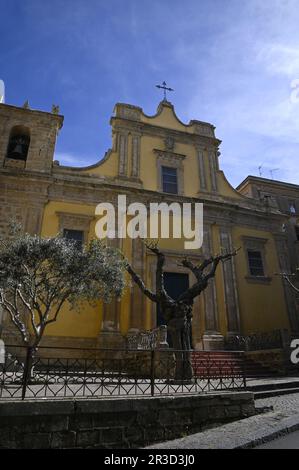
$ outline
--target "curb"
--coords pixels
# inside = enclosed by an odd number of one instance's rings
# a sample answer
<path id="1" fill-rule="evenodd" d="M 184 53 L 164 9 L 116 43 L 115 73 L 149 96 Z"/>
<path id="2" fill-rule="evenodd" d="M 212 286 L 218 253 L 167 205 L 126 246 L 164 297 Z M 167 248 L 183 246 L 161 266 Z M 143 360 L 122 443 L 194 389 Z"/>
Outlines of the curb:
<path id="1" fill-rule="evenodd" d="M 291 411 L 273 411 L 257 415 L 214 428 L 182 438 L 150 446 L 146 448 L 153 449 L 240 449 L 253 448 L 258 445 L 272 440 L 276 438 L 294 431 L 299 430 L 299 409 Z"/>
<path id="2" fill-rule="evenodd" d="M 298 423 L 285 428 L 281 430 L 268 435 L 261 438 L 256 439 L 244 445 L 237 447 L 234 448 L 236 449 L 244 449 L 249 448 L 253 449 L 257 446 L 275 440 L 275 439 L 286 435 L 299 430 L 299 421 Z"/>
<path id="3" fill-rule="evenodd" d="M 295 388 L 279 389 L 278 389 L 259 391 L 253 391 L 255 400 L 260 399 L 268 398 L 285 395 L 299 393 L 299 387 Z"/>

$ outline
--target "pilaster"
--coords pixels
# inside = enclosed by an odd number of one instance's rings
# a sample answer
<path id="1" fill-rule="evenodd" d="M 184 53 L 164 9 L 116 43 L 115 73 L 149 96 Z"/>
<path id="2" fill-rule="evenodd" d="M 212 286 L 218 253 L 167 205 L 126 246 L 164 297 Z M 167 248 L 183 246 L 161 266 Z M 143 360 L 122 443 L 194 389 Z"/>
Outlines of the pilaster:
<path id="1" fill-rule="evenodd" d="M 211 184 L 211 189 L 213 192 L 217 192 L 218 191 L 217 182 L 217 177 L 216 173 L 217 169 L 216 156 L 215 149 L 209 148 L 208 151 L 208 158 L 210 170 Z"/>
<path id="2" fill-rule="evenodd" d="M 131 177 L 135 178 L 139 178 L 140 174 L 140 135 L 134 134 L 132 136 L 132 145 L 131 166 Z"/>
<path id="3" fill-rule="evenodd" d="M 119 176 L 123 177 L 127 177 L 128 151 L 128 133 L 122 132 L 121 132 L 118 137 L 118 143 L 119 163 Z"/>
<path id="4" fill-rule="evenodd" d="M 146 310 L 145 301 L 145 297 L 136 283 L 132 283 L 131 294 L 131 312 L 130 319 L 129 330 L 136 332 L 136 331 L 144 329 L 145 321 L 145 314 Z M 145 248 L 144 244 L 141 239 L 137 238 L 132 240 L 132 266 L 136 273 L 140 275 L 142 279 L 145 279 Z"/>
<path id="5" fill-rule="evenodd" d="M 215 281 L 214 277 L 209 281 L 208 286 L 203 292 L 204 300 L 205 324 L 205 330 L 202 339 L 202 347 L 206 350 L 212 350 L 223 349 L 223 344 L 224 340 L 223 335 L 220 334 L 219 329 L 217 299 Z M 204 233 L 203 254 L 205 258 L 209 258 L 213 252 L 213 248 L 211 226 L 206 224 L 204 227 Z"/>
<path id="6" fill-rule="evenodd" d="M 205 316 L 205 333 L 214 333 L 218 332 L 217 306 L 217 301 L 215 284 L 215 280 L 211 279 L 207 287 L 204 292 Z M 203 254 L 205 258 L 209 258 L 213 251 L 211 235 L 211 227 L 206 225 L 205 225 L 204 229 L 204 233 Z"/>
<path id="7" fill-rule="evenodd" d="M 222 263 L 224 286 L 226 308 L 228 331 L 228 335 L 232 335 L 240 333 L 240 320 L 238 300 L 237 292 L 236 277 L 234 261 L 234 257 L 230 258 Z M 233 250 L 231 232 L 231 228 L 223 225 L 220 229 L 220 243 L 221 247 L 223 247 L 225 251 L 230 252 Z"/>
<path id="8" fill-rule="evenodd" d="M 197 149 L 198 167 L 199 171 L 200 191 L 204 191 L 207 190 L 207 184 L 206 175 L 205 164 L 204 159 L 205 161 L 204 148 L 202 147 L 197 146 L 196 151 Z"/>

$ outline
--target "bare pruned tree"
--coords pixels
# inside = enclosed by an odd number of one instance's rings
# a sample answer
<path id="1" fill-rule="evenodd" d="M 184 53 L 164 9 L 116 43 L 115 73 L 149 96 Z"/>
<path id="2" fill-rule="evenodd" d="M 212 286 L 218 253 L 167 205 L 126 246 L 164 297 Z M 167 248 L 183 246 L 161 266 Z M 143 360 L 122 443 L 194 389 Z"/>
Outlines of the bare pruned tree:
<path id="1" fill-rule="evenodd" d="M 277 275 L 281 276 L 287 283 L 296 294 L 299 294 L 299 289 L 297 285 L 295 284 L 296 280 L 298 285 L 299 273 L 299 268 L 297 268 L 295 273 L 287 273 L 285 272 L 277 273 Z"/>
<path id="2" fill-rule="evenodd" d="M 237 254 L 238 250 L 221 254 L 205 259 L 198 265 L 194 264 L 190 259 L 186 258 L 182 261 L 180 265 L 190 270 L 194 275 L 196 279 L 195 283 L 185 291 L 176 299 L 171 298 L 164 287 L 164 273 L 163 269 L 165 261 L 165 256 L 158 247 L 157 243 L 145 243 L 146 247 L 157 256 L 156 277 L 156 293 L 146 287 L 141 277 L 137 274 L 128 262 L 126 268 L 133 280 L 141 290 L 151 301 L 156 303 L 162 313 L 171 336 L 173 346 L 176 351 L 176 367 L 175 378 L 178 380 L 191 380 L 193 373 L 190 357 L 191 343 L 190 341 L 191 335 L 192 312 L 194 299 L 202 293 L 207 287 L 209 280 L 214 277 L 219 263 L 227 261 Z"/>

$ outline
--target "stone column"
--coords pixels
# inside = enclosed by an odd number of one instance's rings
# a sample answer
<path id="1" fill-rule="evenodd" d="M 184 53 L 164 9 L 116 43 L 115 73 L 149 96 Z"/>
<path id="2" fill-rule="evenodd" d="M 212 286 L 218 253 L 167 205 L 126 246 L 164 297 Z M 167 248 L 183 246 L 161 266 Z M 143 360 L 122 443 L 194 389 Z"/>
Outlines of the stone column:
<path id="1" fill-rule="evenodd" d="M 194 299 L 193 311 L 192 326 L 192 345 L 194 349 L 202 349 L 203 334 L 202 327 L 204 311 L 203 307 L 204 301 L 203 302 L 200 295 Z M 196 280 L 195 275 L 194 277 L 190 272 L 189 277 L 189 285 L 191 286 Z M 199 260 L 194 261 L 197 263 Z"/>
<path id="2" fill-rule="evenodd" d="M 124 339 L 120 332 L 119 327 L 119 323 L 120 303 L 116 300 L 112 300 L 111 304 L 104 304 L 103 309 L 103 316 L 102 329 L 98 337 L 97 342 L 97 347 L 102 348 L 120 348 L 124 347 Z"/>
<path id="3" fill-rule="evenodd" d="M 215 349 L 223 349 L 223 336 L 219 333 L 217 301 L 215 281 L 214 278 L 209 281 L 209 283 L 203 294 L 204 298 L 205 322 L 205 332 L 203 336 L 203 348 L 208 350 Z M 209 258 L 213 252 L 213 248 L 211 232 L 211 226 L 206 225 L 204 228 L 204 233 L 203 254 L 205 258 Z"/>
<path id="4" fill-rule="evenodd" d="M 97 347 L 104 348 L 120 348 L 124 347 L 124 339 L 120 332 L 120 311 L 121 303 L 116 299 L 112 299 L 111 303 L 103 303 L 103 310 L 102 327 L 97 342 Z M 109 239 L 108 242 L 109 246 L 120 248 L 120 239 L 117 238 L 113 239 Z"/>
<path id="5" fill-rule="evenodd" d="M 114 299 L 109 303 L 104 303 L 103 307 L 103 311 L 102 332 L 107 331 L 112 332 L 119 333 L 120 324 L 119 317 L 119 309 L 120 303 L 115 299 Z"/>
<path id="6" fill-rule="evenodd" d="M 129 334 L 140 330 L 144 328 L 145 320 L 145 313 L 146 309 L 145 302 L 145 297 L 138 286 L 132 282 L 131 299 L 131 313 L 130 317 Z M 132 239 L 132 266 L 136 273 L 140 275 L 145 282 L 145 248 L 144 243 L 138 238 L 136 239 Z"/>
<path id="7" fill-rule="evenodd" d="M 228 330 L 228 335 L 234 335 L 240 333 L 240 321 L 238 300 L 237 291 L 234 258 L 229 259 L 222 264 L 225 298 L 226 309 Z M 231 252 L 233 249 L 232 244 L 231 233 L 231 229 L 228 227 L 220 227 L 220 245 L 227 251 Z"/>
<path id="8" fill-rule="evenodd" d="M 205 328 L 206 332 L 216 332 L 218 329 L 217 308 L 217 304 L 215 284 L 215 280 L 211 279 L 207 287 L 204 292 L 205 312 Z M 203 254 L 205 258 L 210 257 L 213 251 L 212 249 L 211 230 L 211 226 L 204 226 L 204 235 Z"/>
<path id="9" fill-rule="evenodd" d="M 287 283 L 282 280 L 284 291 L 287 312 L 292 332 L 298 334 L 299 332 L 299 315 L 297 311 L 296 299 L 295 294 L 292 289 Z M 275 242 L 279 263 L 279 267 L 281 272 L 291 273 L 288 253 L 287 241 L 284 235 L 274 235 Z"/>
<path id="10" fill-rule="evenodd" d="M 117 299 L 113 299 L 110 304 L 104 304 L 103 327 L 103 331 L 111 331 L 115 333 L 119 333 L 120 329 L 120 303 Z M 109 245 L 114 248 L 119 249 L 121 244 L 121 240 L 117 238 L 109 240 Z"/>

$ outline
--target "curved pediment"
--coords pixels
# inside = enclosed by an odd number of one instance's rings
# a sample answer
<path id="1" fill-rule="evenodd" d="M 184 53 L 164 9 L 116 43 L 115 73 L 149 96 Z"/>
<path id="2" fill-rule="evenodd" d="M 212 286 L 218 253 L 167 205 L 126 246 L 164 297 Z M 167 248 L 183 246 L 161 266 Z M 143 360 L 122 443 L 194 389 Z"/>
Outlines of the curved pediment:
<path id="1" fill-rule="evenodd" d="M 172 129 L 181 132 L 192 134 L 196 134 L 205 136 L 215 138 L 215 132 L 214 134 L 215 127 L 209 123 L 196 120 L 192 120 L 186 124 L 181 121 L 176 114 L 173 104 L 168 101 L 164 100 L 159 103 L 156 114 L 151 116 L 144 113 L 142 108 L 124 103 L 117 103 L 114 109 L 114 117 L 116 118 L 127 119 L 131 121 L 135 121 L 168 129 Z"/>
<path id="2" fill-rule="evenodd" d="M 145 122 L 149 124 L 156 125 L 170 129 L 174 129 L 178 131 L 191 133 L 190 125 L 183 123 L 177 116 L 174 107 L 169 101 L 163 101 L 159 103 L 156 114 L 152 116 L 149 116 L 143 113 L 142 122 Z"/>

